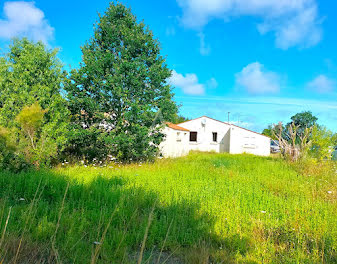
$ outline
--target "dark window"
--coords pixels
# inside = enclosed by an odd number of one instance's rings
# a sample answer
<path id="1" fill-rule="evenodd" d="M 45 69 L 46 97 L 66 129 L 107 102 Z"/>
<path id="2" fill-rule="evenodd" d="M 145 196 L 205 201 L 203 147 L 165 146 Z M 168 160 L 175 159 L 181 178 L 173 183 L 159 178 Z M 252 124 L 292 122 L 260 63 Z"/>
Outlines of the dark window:
<path id="1" fill-rule="evenodd" d="M 193 142 L 197 142 L 197 132 L 190 132 L 190 141 Z"/>
<path id="2" fill-rule="evenodd" d="M 211 133 L 213 134 L 213 142 L 217 142 L 217 132 L 216 132 Z"/>

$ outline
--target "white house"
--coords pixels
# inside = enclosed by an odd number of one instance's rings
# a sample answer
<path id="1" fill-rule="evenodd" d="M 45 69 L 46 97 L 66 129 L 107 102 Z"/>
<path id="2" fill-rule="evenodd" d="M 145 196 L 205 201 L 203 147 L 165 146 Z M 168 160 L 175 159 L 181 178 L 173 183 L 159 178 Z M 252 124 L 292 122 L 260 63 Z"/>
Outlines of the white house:
<path id="1" fill-rule="evenodd" d="M 190 134 L 188 129 L 179 126 L 171 123 L 166 123 L 166 127 L 164 128 L 163 132 L 165 135 L 165 139 L 159 146 L 161 154 L 165 157 L 178 157 L 183 156 L 188 154 L 190 150 L 189 144 Z"/>
<path id="2" fill-rule="evenodd" d="M 225 152 L 233 154 L 247 153 L 264 156 L 270 155 L 270 138 L 256 132 L 231 124 L 220 121 L 204 116 L 175 125 L 170 123 L 168 123 L 164 131 L 166 137 L 160 146 L 161 152 L 164 157 L 176 157 L 188 154 L 190 150 L 206 151 Z"/>

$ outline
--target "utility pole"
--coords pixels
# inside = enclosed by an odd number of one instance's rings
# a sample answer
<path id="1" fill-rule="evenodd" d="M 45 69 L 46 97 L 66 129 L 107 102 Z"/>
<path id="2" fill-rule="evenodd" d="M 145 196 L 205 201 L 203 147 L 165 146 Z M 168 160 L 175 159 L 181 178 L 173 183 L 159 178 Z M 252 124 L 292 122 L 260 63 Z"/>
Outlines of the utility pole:
<path id="1" fill-rule="evenodd" d="M 230 116 L 230 112 L 228 112 L 228 122 L 229 124 Z"/>

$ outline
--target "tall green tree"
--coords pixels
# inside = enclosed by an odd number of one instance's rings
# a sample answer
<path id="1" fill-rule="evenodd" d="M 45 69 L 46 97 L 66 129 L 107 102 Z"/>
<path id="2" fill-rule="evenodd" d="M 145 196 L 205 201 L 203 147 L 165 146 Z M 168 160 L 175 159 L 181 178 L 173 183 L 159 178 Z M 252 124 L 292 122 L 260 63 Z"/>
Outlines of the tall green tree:
<path id="1" fill-rule="evenodd" d="M 317 123 L 318 118 L 317 117 L 313 115 L 311 111 L 303 111 L 305 112 L 298 113 L 291 117 L 291 121 L 292 120 L 287 126 L 291 125 L 291 123 L 294 123 L 298 128 L 297 132 L 299 135 L 299 136 L 303 135 L 304 132 L 306 128 L 313 128 Z"/>
<path id="2" fill-rule="evenodd" d="M 42 110 L 46 110 L 43 120 L 40 127 L 39 135 L 45 135 L 46 142 L 54 142 L 60 152 L 67 142 L 67 135 L 69 120 L 69 113 L 66 100 L 61 96 L 60 92 L 66 79 L 66 72 L 62 70 L 62 65 L 57 56 L 57 50 L 48 50 L 43 43 L 35 43 L 25 39 L 14 39 L 9 48 L 9 52 L 0 58 L 0 125 L 9 129 L 12 131 L 12 136 L 17 136 L 16 141 L 20 141 L 20 134 L 24 133 L 23 129 L 16 118 L 23 108 L 38 103 Z"/>
<path id="3" fill-rule="evenodd" d="M 318 119 L 317 117 L 313 115 L 311 111 L 303 111 L 305 112 L 298 113 L 291 117 L 292 122 L 297 126 L 304 127 L 302 128 L 306 127 L 309 128 L 314 126 L 315 125 L 316 125 Z"/>
<path id="4" fill-rule="evenodd" d="M 104 15 L 100 15 L 99 20 L 95 26 L 93 37 L 82 48 L 82 60 L 79 70 L 72 70 L 70 81 L 66 88 L 72 116 L 73 130 L 72 147 L 68 150 L 79 155 L 83 155 L 89 158 L 111 154 L 122 160 L 139 160 L 152 157 L 156 154 L 157 148 L 163 137 L 156 123 L 162 120 L 171 121 L 177 112 L 177 107 L 173 99 L 172 89 L 166 80 L 171 76 L 171 70 L 166 66 L 165 58 L 160 55 L 160 47 L 158 41 L 154 38 L 153 34 L 143 22 L 138 22 L 132 11 L 121 4 L 111 3 Z M 162 118 L 158 118 L 159 111 Z"/>

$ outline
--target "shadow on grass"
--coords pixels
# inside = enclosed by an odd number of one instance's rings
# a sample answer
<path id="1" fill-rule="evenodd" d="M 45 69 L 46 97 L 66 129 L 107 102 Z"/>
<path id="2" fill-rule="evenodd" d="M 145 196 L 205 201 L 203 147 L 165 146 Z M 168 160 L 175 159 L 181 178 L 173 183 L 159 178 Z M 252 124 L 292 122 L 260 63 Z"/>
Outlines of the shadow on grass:
<path id="1" fill-rule="evenodd" d="M 161 204 L 156 194 L 137 187 L 129 188 L 122 177 L 105 178 L 99 177 L 87 184 L 76 182 L 62 175 L 56 174 L 51 171 L 34 171 L 15 175 L 8 173 L 0 172 L 0 188 L 1 232 L 5 235 L 0 250 L 0 255 L 5 263 L 20 263 L 91 263 L 133 263 L 137 261 L 151 210 L 154 206 L 154 211 L 145 246 L 143 263 L 162 263 L 208 263 L 213 249 L 219 248 L 219 245 L 225 245 L 227 263 L 235 261 L 235 253 L 239 251 L 243 254 L 249 250 L 249 243 L 237 237 L 229 238 L 222 241 L 212 234 L 214 220 L 208 215 L 199 213 L 200 206 L 190 201 L 184 201 L 177 203 L 168 201 L 168 204 Z M 9 214 L 9 220 L 7 225 L 5 220 Z M 64 203 L 63 198 L 67 188 Z M 93 259 L 94 254 L 98 255 Z"/>

